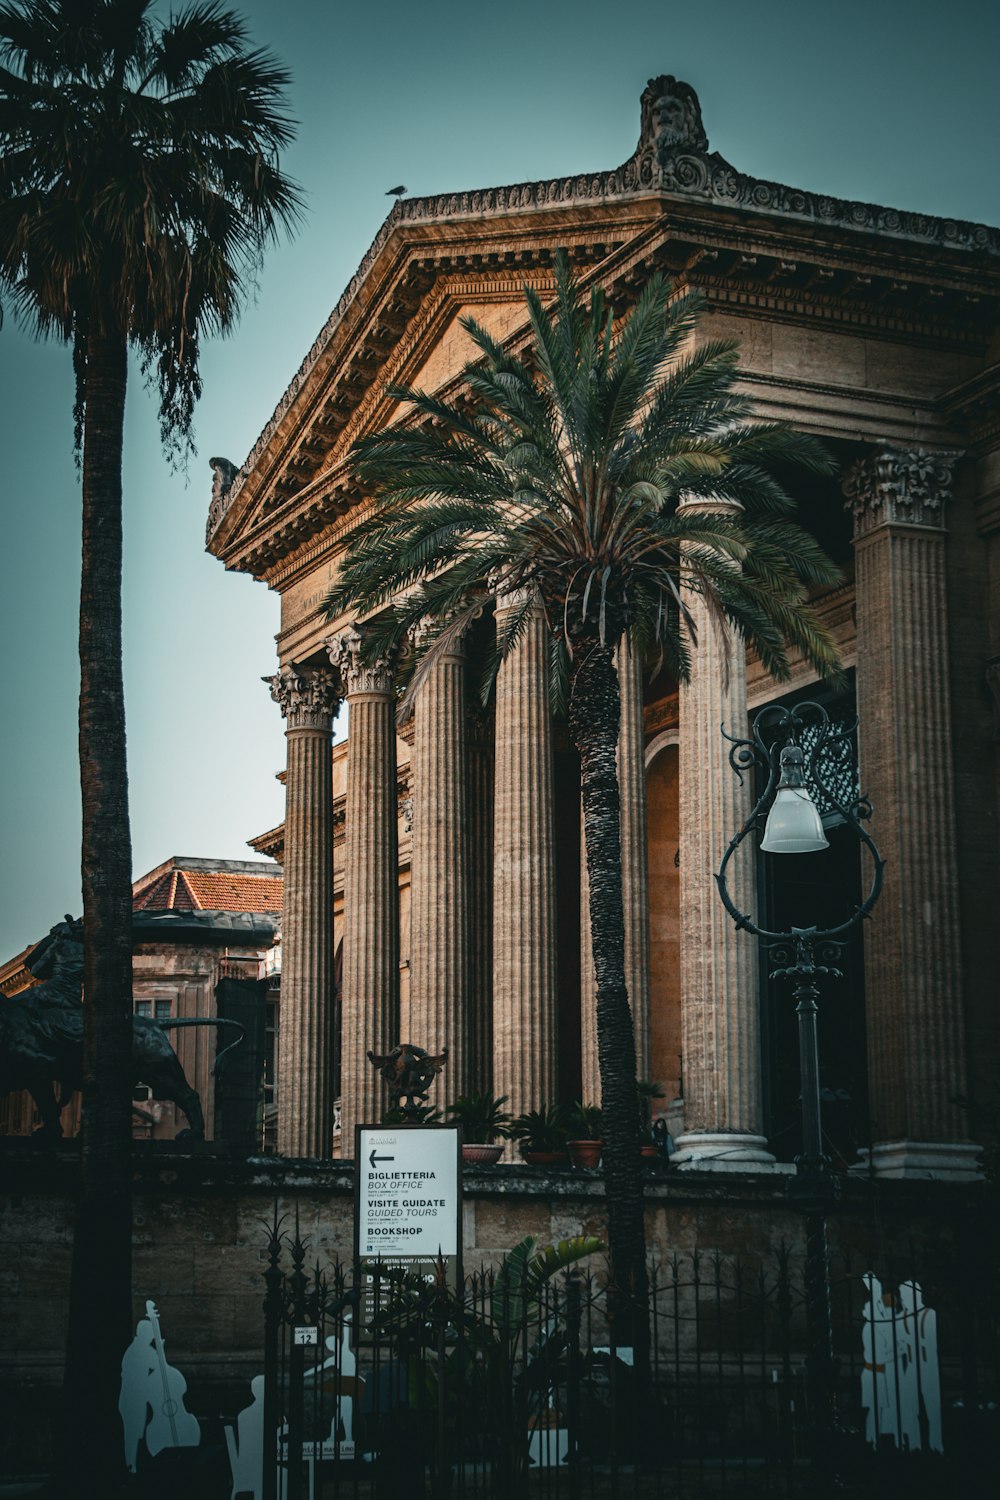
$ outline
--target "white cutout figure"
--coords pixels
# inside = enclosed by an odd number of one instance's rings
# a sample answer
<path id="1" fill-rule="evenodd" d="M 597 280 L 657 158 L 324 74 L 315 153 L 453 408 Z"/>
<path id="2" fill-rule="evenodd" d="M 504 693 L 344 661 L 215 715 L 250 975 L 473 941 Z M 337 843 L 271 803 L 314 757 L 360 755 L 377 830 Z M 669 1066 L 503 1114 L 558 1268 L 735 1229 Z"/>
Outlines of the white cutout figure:
<path id="1" fill-rule="evenodd" d="M 325 1344 L 329 1357 L 317 1368 L 306 1374 L 306 1380 L 320 1380 L 322 1390 L 336 1394 L 336 1401 L 329 1434 L 323 1444 L 323 1457 L 354 1457 L 353 1413 L 355 1399 L 360 1396 L 364 1382 L 357 1378 L 356 1356 L 351 1345 L 351 1319 L 344 1317 L 339 1356 L 337 1334 L 327 1336 Z"/>
<path id="2" fill-rule="evenodd" d="M 200 1439 L 200 1423 L 184 1406 L 186 1382 L 182 1374 L 167 1362 L 155 1303 L 146 1301 L 147 1317 L 137 1324 L 136 1335 L 123 1356 L 119 1409 L 122 1420 L 126 1463 L 130 1472 L 136 1472 L 139 1444 L 144 1438 L 147 1451 L 153 1458 L 166 1447 L 198 1446 Z"/>
<path id="3" fill-rule="evenodd" d="M 877 1448 L 881 1438 L 888 1436 L 898 1445 L 899 1439 L 896 1351 L 893 1332 L 894 1317 L 884 1298 L 881 1282 L 870 1272 L 862 1277 L 869 1299 L 863 1309 L 862 1343 L 864 1362 L 861 1378 L 861 1402 L 866 1411 L 866 1441 Z"/>
<path id="4" fill-rule="evenodd" d="M 258 1375 L 251 1380 L 252 1403 L 238 1414 L 235 1431 L 232 1423 L 225 1423 L 225 1435 L 233 1482 L 230 1500 L 244 1492 L 252 1494 L 255 1500 L 261 1500 L 263 1478 L 263 1434 L 264 1376 Z"/>
<path id="5" fill-rule="evenodd" d="M 918 1451 L 924 1446 L 923 1418 L 928 1448 L 943 1453 L 940 1381 L 937 1347 L 936 1314 L 924 1305 L 920 1284 L 911 1281 L 900 1284 L 897 1298 L 884 1293 L 878 1279 L 870 1273 L 863 1277 L 869 1300 L 863 1311 L 862 1343 L 865 1364 L 862 1373 L 862 1404 L 866 1411 L 866 1440 L 875 1448 L 885 1438 L 904 1451 Z"/>
<path id="6" fill-rule="evenodd" d="M 196 1447 L 200 1442 L 200 1425 L 197 1419 L 185 1409 L 184 1398 L 187 1388 L 186 1381 L 180 1371 L 167 1363 L 165 1352 L 165 1342 L 162 1336 L 155 1304 L 149 1299 L 146 1303 L 147 1316 L 152 1326 L 155 1367 L 150 1382 L 150 1403 L 153 1411 L 144 1436 L 147 1449 L 153 1458 L 165 1448 Z"/>
<path id="7" fill-rule="evenodd" d="M 912 1450 L 922 1448 L 921 1407 L 926 1420 L 927 1446 L 934 1451 L 943 1452 L 941 1421 L 941 1400 L 935 1312 L 924 1305 L 920 1284 L 910 1281 L 901 1284 L 899 1290 L 902 1335 L 899 1385 L 903 1445 Z"/>
<path id="8" fill-rule="evenodd" d="M 569 1429 L 559 1426 L 559 1414 L 552 1404 L 555 1392 L 550 1388 L 545 1409 L 537 1417 L 529 1421 L 529 1467 L 555 1467 L 568 1463 L 569 1440 Z"/>
<path id="9" fill-rule="evenodd" d="M 145 1432 L 150 1412 L 151 1394 L 151 1382 L 156 1366 L 156 1358 L 153 1348 L 153 1325 L 147 1318 L 137 1323 L 135 1337 L 123 1356 L 121 1369 L 122 1379 L 118 1406 L 123 1425 L 126 1464 L 129 1471 L 136 1472 L 139 1444 Z"/>

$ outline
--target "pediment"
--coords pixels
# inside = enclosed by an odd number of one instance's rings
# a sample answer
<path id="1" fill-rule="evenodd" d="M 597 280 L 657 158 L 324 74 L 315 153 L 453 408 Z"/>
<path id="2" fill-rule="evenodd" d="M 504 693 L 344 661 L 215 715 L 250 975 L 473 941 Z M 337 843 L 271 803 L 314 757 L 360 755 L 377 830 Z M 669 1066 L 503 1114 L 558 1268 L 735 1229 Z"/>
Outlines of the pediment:
<path id="1" fill-rule="evenodd" d="M 460 304 L 450 311 L 443 326 L 438 332 L 430 349 L 422 351 L 417 362 L 403 373 L 404 384 L 432 393 L 439 391 L 460 374 L 467 364 L 478 355 L 477 345 L 461 323 L 464 318 L 471 317 L 482 326 L 499 342 L 505 340 L 526 318 L 524 299 L 520 296 L 512 300 L 475 300 Z"/>

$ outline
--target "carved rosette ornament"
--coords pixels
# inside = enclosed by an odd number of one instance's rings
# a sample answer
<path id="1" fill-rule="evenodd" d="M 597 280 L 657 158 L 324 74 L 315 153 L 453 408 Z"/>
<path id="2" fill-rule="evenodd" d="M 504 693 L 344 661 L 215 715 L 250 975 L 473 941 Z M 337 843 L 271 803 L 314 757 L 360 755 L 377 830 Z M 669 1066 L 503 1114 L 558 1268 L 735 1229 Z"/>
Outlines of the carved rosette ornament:
<path id="1" fill-rule="evenodd" d="M 897 524 L 922 527 L 943 528 L 944 512 L 951 495 L 952 469 L 961 455 L 958 451 L 904 448 L 884 443 L 854 464 L 846 473 L 843 486 L 847 507 L 853 513 L 856 536 L 861 536 L 882 526 Z"/>
<path id="2" fill-rule="evenodd" d="M 338 710 L 341 700 L 334 674 L 322 668 L 302 668 L 285 666 L 275 675 L 261 678 L 269 687 L 272 697 L 279 707 L 289 729 L 329 729 L 332 717 Z"/>
<path id="3" fill-rule="evenodd" d="M 344 692 L 350 697 L 360 694 L 390 695 L 393 690 L 393 664 L 387 656 L 381 656 L 370 662 L 362 661 L 363 634 L 357 626 L 351 625 L 326 642 L 330 661 L 339 672 Z"/>

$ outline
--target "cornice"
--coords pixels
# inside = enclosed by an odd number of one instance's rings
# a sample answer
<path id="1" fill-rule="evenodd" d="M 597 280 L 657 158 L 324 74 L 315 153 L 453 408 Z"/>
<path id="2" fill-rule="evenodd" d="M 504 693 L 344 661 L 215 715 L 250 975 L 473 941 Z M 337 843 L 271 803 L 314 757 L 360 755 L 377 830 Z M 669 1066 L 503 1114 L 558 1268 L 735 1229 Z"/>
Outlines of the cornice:
<path id="1" fill-rule="evenodd" d="M 986 304 L 1000 303 L 1000 230 L 811 193 L 742 174 L 708 148 L 694 91 L 670 76 L 651 81 L 642 99 L 642 137 L 634 154 L 615 170 L 400 201 L 394 206 L 240 470 L 217 467 L 207 540 L 209 549 L 231 567 L 261 575 L 301 548 L 357 499 L 345 481 L 340 491 L 316 472 L 376 419 L 386 384 L 399 377 L 459 288 L 478 301 L 516 289 L 526 279 L 547 275 L 557 246 L 566 245 L 580 270 L 601 268 L 601 278 L 618 294 L 629 285 L 620 258 L 634 240 L 658 233 L 657 261 L 681 279 L 697 282 L 712 303 L 736 312 L 856 326 L 888 335 L 983 344 Z M 685 118 L 680 128 L 668 116 L 682 98 Z M 251 520 L 261 499 L 268 511 Z M 432 298 L 441 277 L 451 283 Z"/>

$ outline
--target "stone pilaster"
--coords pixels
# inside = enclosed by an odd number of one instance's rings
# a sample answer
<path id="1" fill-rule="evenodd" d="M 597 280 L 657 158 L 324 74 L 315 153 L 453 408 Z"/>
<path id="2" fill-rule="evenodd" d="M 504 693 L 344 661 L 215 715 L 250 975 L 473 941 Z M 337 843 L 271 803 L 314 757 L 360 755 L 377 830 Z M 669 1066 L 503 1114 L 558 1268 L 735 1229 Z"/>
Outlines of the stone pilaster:
<path id="1" fill-rule="evenodd" d="M 873 807 L 872 832 L 887 863 L 884 891 L 864 935 L 873 1169 L 890 1176 L 970 1176 L 975 1170 L 975 1148 L 969 1143 L 966 1115 L 957 1101 L 966 1093 L 966 1057 L 962 997 L 945 560 L 945 514 L 957 454 L 881 445 L 849 470 L 844 488 L 855 525 L 857 640 L 857 690 L 861 784 Z"/>
<path id="2" fill-rule="evenodd" d="M 334 676 L 328 670 L 285 667 L 266 681 L 286 721 L 287 750 L 280 1032 L 278 1063 L 278 1150 L 287 1157 L 328 1157 L 331 1153 L 333 1123 L 331 1034 L 333 938 L 333 808 L 331 770 L 331 722 L 339 703 Z"/>
<path id="3" fill-rule="evenodd" d="M 491 717 L 480 708 L 472 708 L 467 721 L 468 755 L 468 819 L 471 1057 L 471 1071 L 476 1091 L 491 1090 L 493 1081 L 493 1028 L 492 1015 L 493 993 L 493 837 L 494 799 L 494 743 Z"/>
<path id="4" fill-rule="evenodd" d="M 685 1128 L 674 1163 L 688 1168 L 756 1169 L 773 1161 L 762 1132 L 760 1029 L 756 942 L 746 934 L 737 932 L 718 896 L 714 876 L 729 838 L 744 822 L 753 803 L 748 778 L 742 787 L 730 768 L 720 726 L 741 735 L 747 728 L 745 650 L 738 640 L 725 641 L 699 594 L 687 593 L 696 632 L 690 681 L 681 685 L 679 707 L 679 780 L 682 1060 Z M 745 911 L 755 911 L 755 875 L 752 850 L 745 843 L 729 870 L 735 902 Z M 732 504 L 687 502 L 693 510 L 733 513 Z"/>
<path id="5" fill-rule="evenodd" d="M 548 688 L 548 646 L 546 625 L 541 607 L 533 610 L 519 642 L 502 665 L 497 678 L 495 732 L 493 985 L 494 1092 L 509 1095 L 509 1107 L 515 1113 L 556 1101 L 557 1011 L 555 929 L 555 871 L 552 805 L 552 743 Z M 504 596 L 497 603 L 498 622 L 516 601 Z"/>
<path id="6" fill-rule="evenodd" d="M 329 643 L 330 656 L 340 672 L 350 709 L 345 824 L 344 938 L 342 1021 L 342 1137 L 344 1154 L 354 1154 L 354 1124 L 378 1121 L 384 1106 L 384 1088 L 366 1054 L 387 1052 L 399 1042 L 399 956 L 396 733 L 392 672 L 388 662 L 361 663 L 361 635 L 350 628 Z"/>
<path id="7" fill-rule="evenodd" d="M 413 806 L 411 888 L 410 995 L 410 1040 L 436 1054 L 447 1047 L 448 1059 L 434 1092 L 439 1107 L 473 1087 L 471 1068 L 472 1043 L 469 1009 L 469 855 L 467 814 L 466 715 L 464 650 L 459 642 L 440 654 L 421 685 L 415 699 L 415 732 L 412 771 Z"/>

